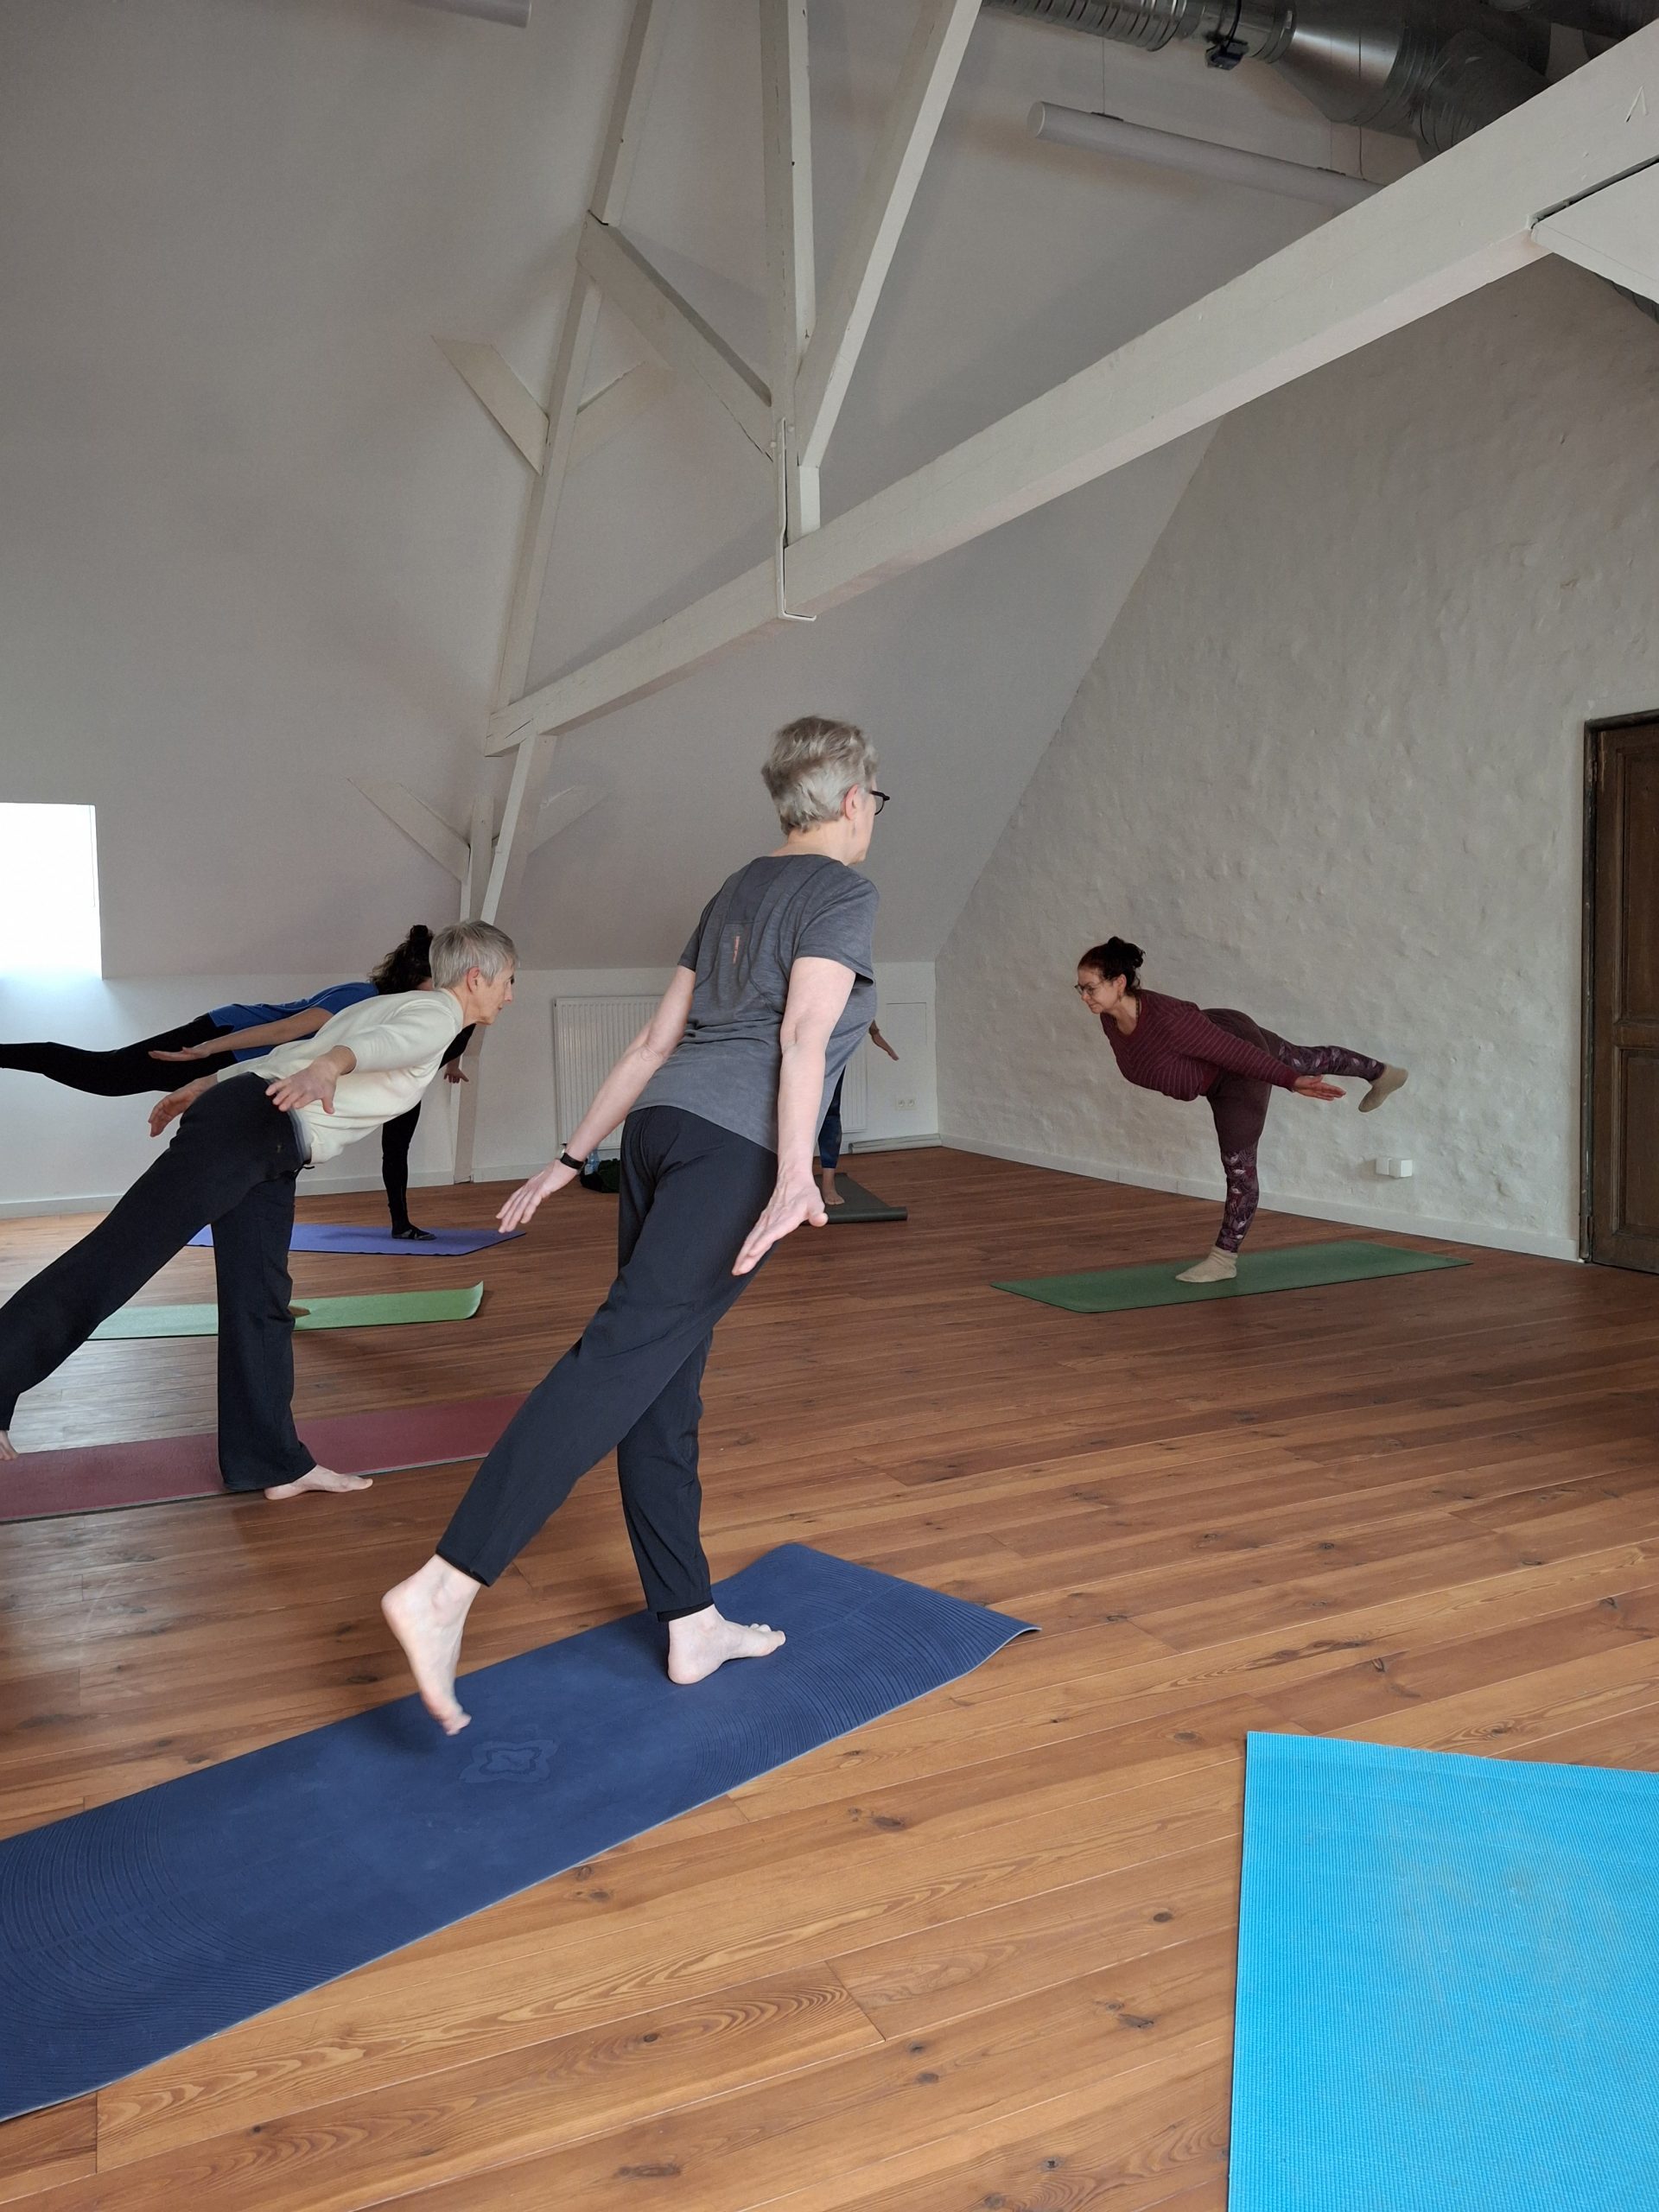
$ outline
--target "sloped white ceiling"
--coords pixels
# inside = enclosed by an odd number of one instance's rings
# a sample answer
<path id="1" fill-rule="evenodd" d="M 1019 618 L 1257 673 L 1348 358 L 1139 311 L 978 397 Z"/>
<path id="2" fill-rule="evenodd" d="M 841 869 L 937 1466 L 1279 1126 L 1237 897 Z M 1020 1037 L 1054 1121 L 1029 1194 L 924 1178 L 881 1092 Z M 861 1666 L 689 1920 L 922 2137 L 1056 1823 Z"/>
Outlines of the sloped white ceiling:
<path id="1" fill-rule="evenodd" d="M 450 912 L 452 884 L 354 791 L 352 779 L 396 777 L 461 823 L 496 654 L 527 473 L 433 344 L 435 334 L 493 341 L 538 393 L 546 376 L 628 11 L 625 0 L 539 0 L 524 34 L 375 0 L 9 0 L 0 25 L 0 798 L 93 800 L 99 808 L 110 973 L 294 972 L 363 964 L 415 918 Z M 769 834 L 755 764 L 770 727 L 809 709 L 854 715 L 876 736 L 893 806 L 874 856 L 888 958 L 934 954 L 1181 492 L 1195 452 L 1165 454 L 566 740 L 556 778 L 602 785 L 605 803 L 531 861 L 514 926 L 534 964 L 598 966 L 671 959 L 714 879 Z M 1296 236 L 1312 217 L 1300 205 L 1105 164 L 1027 140 L 1025 111 L 1043 96 L 1316 160 L 1332 158 L 1331 130 L 1260 73 L 1219 79 L 1185 50 L 1151 58 L 989 16 L 981 22 L 830 456 L 825 508 L 846 506 Z M 769 488 L 714 402 L 677 390 L 571 479 L 531 670 L 537 681 L 704 590 L 765 550 Z M 764 360 L 758 66 L 753 0 L 679 0 L 625 226 L 735 345 Z M 915 15 L 908 0 L 811 0 L 819 280 L 823 282 Z M 639 342 L 607 310 L 593 381 L 639 358 Z"/>

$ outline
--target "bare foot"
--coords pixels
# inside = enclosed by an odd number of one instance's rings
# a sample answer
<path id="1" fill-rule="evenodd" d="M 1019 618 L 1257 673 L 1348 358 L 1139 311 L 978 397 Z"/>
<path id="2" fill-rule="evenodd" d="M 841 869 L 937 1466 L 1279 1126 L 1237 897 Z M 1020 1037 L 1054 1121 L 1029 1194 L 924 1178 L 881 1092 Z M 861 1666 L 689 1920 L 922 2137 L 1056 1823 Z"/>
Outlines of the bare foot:
<path id="1" fill-rule="evenodd" d="M 454 1681 L 465 1621 L 472 1601 L 481 1586 L 435 1557 L 414 1575 L 386 1593 L 381 1601 L 383 1613 L 404 1651 L 424 1706 L 448 1734 L 454 1735 L 468 1725 L 470 1717 L 461 1707 L 454 1694 Z"/>
<path id="2" fill-rule="evenodd" d="M 826 1206 L 841 1206 L 846 1202 L 838 1192 L 835 1173 L 830 1172 L 820 1175 L 820 1185 L 823 1200 Z"/>
<path id="3" fill-rule="evenodd" d="M 372 1486 L 372 1478 L 338 1471 L 321 1466 L 314 1466 L 307 1474 L 292 1482 L 266 1488 L 264 1494 L 267 1499 L 278 1501 L 289 1499 L 308 1491 L 341 1493 L 363 1490 Z"/>
<path id="4" fill-rule="evenodd" d="M 691 1685 L 705 1679 L 729 1660 L 767 1656 L 785 1643 L 785 1634 L 766 1624 L 745 1624 L 727 1621 L 712 1605 L 702 1611 L 671 1622 L 668 1670 L 671 1680 L 678 1685 Z"/>
<path id="5" fill-rule="evenodd" d="M 20 1456 L 11 1443 L 8 1433 L 0 1430 L 0 1461 L 16 1460 Z"/>

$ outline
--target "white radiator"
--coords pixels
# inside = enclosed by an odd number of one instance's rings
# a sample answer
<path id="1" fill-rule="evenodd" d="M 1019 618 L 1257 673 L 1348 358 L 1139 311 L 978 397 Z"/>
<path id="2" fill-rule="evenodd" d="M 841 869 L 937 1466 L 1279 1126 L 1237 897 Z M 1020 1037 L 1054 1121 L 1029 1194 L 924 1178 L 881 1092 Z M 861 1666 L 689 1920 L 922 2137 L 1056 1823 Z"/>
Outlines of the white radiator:
<path id="1" fill-rule="evenodd" d="M 574 1131 L 613 1065 L 649 1019 L 658 1001 L 656 995 L 560 997 L 554 1001 L 554 1052 L 559 1135 L 563 1141 Z"/>
<path id="2" fill-rule="evenodd" d="M 654 995 L 562 997 L 554 1001 L 555 1077 L 559 1134 L 563 1140 L 575 1129 L 614 1063 L 648 1020 L 659 1001 Z M 863 1131 L 868 1122 L 867 1043 L 861 1043 L 845 1069 L 842 1111 L 844 1133 L 849 1137 Z"/>

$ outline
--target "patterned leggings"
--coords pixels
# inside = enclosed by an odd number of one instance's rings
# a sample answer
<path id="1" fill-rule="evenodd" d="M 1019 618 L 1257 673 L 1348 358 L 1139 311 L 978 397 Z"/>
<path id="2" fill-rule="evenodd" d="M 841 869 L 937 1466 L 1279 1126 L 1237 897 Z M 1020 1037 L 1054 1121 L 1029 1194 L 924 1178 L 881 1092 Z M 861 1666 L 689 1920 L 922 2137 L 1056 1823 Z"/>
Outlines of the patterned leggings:
<path id="1" fill-rule="evenodd" d="M 1274 1086 L 1225 1071 L 1208 1095 L 1225 1176 L 1226 1194 L 1217 1248 L 1230 1254 L 1239 1251 L 1259 1204 L 1257 1149 Z M 1209 1020 L 1264 1050 L 1300 1075 L 1336 1075 L 1376 1082 L 1385 1064 L 1338 1046 L 1299 1046 L 1260 1027 L 1247 1015 L 1232 1009 L 1205 1009 Z"/>

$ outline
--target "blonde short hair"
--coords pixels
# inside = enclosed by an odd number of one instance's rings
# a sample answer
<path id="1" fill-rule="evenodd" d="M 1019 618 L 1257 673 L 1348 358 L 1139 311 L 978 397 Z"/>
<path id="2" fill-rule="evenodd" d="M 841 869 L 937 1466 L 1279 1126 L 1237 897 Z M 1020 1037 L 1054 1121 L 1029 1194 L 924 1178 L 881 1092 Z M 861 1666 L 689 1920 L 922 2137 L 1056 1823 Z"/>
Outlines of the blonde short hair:
<path id="1" fill-rule="evenodd" d="M 844 721 L 809 715 L 784 726 L 775 734 L 761 774 L 785 830 L 803 830 L 835 820 L 849 790 L 869 787 L 880 765 L 875 751 L 859 728 Z"/>

